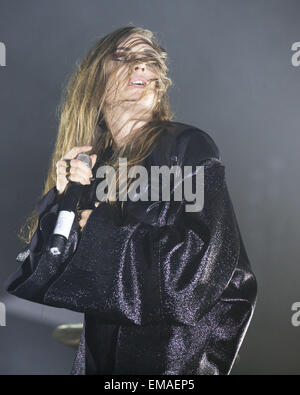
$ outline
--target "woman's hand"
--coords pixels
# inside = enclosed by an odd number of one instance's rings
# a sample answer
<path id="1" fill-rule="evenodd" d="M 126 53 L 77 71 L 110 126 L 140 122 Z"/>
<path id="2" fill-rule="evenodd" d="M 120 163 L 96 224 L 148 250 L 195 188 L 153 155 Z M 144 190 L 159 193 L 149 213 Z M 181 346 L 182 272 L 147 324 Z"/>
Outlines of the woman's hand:
<path id="1" fill-rule="evenodd" d="M 92 146 L 83 146 L 79 147 L 75 147 L 63 156 L 56 164 L 56 174 L 57 178 L 56 183 L 56 188 L 59 194 L 63 193 L 69 181 L 66 177 L 66 170 L 67 164 L 64 159 L 70 159 L 70 173 L 69 180 L 81 183 L 83 185 L 87 185 L 91 183 L 90 179 L 92 176 L 92 171 L 86 164 L 79 160 L 74 158 L 80 153 L 90 151 L 92 148 Z M 92 169 L 95 164 L 97 156 L 94 154 L 90 156 L 92 161 Z"/>

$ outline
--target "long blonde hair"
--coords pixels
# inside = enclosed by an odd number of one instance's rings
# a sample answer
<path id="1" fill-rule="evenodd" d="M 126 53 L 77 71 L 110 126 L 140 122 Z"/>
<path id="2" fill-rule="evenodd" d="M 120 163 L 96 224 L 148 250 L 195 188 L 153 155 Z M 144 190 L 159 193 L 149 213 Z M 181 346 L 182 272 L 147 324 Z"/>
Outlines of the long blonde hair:
<path id="1" fill-rule="evenodd" d="M 142 58 L 136 59 L 129 56 L 121 60 L 133 66 L 142 60 L 146 62 L 158 76 L 155 80 L 155 90 L 156 100 L 151 112 L 151 116 L 144 125 L 134 131 L 134 138 L 126 139 L 126 143 L 114 152 L 108 163 L 115 168 L 118 175 L 119 157 L 126 157 L 128 168 L 140 163 L 151 153 L 158 138 L 164 129 L 162 121 L 171 121 L 174 115 L 171 111 L 167 91 L 172 82 L 167 75 L 168 69 L 166 62 L 167 58 L 167 52 L 158 42 L 151 30 L 129 25 L 114 31 L 97 41 L 81 62 L 77 62 L 77 66 L 63 90 L 61 100 L 57 110 L 59 121 L 58 133 L 48 173 L 42 194 L 43 196 L 56 185 L 56 164 L 72 147 L 92 145 L 92 151 L 100 157 L 112 139 L 112 135 L 103 117 L 109 90 L 109 83 L 118 71 L 120 67 L 116 67 L 108 75 L 108 62 L 112 59 L 120 60 L 114 55 L 119 43 L 130 39 L 132 43 L 145 43 L 154 50 L 149 54 L 143 54 Z M 36 208 L 27 219 L 18 236 L 28 244 L 38 224 L 38 213 Z M 128 83 L 131 68 L 129 67 L 120 84 Z M 146 95 L 153 86 L 148 85 L 141 96 Z M 113 204 L 113 199 L 109 195 L 108 202 Z M 136 117 L 136 122 L 140 121 L 143 117 Z M 132 41 L 133 34 L 137 39 Z M 114 93 L 118 91 L 117 85 Z"/>

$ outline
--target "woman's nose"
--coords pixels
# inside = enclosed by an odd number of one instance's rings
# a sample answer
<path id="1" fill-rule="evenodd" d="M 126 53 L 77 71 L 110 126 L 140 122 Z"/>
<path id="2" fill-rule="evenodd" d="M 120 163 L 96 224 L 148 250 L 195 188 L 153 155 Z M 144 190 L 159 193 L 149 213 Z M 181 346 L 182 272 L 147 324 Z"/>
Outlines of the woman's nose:
<path id="1" fill-rule="evenodd" d="M 140 70 L 145 71 L 146 67 L 147 66 L 143 63 L 139 63 L 141 64 L 136 65 L 134 68 L 135 71 Z"/>

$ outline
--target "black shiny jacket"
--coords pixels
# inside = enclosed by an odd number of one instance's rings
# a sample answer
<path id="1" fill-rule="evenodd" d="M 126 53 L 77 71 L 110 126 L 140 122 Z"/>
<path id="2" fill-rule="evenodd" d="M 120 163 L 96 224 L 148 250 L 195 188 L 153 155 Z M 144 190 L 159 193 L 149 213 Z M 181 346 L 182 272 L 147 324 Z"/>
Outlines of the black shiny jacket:
<path id="1" fill-rule="evenodd" d="M 241 236 L 226 184 L 225 171 L 216 144 L 207 133 L 193 126 L 177 122 L 165 122 L 165 130 L 152 153 L 145 161 L 146 166 L 157 165 L 204 166 L 204 208 L 197 212 L 185 212 L 186 200 L 176 201 L 127 201 L 125 213 L 107 203 L 101 203 L 92 213 L 81 235 L 78 222 L 74 222 L 62 263 L 58 265 L 50 260 L 45 251 L 47 240 L 55 225 L 59 204 L 56 188 L 51 189 L 39 203 L 39 224 L 28 249 L 18 254 L 19 269 L 6 281 L 6 290 L 11 294 L 35 302 L 85 313 L 84 328 L 77 354 L 72 369 L 72 374 L 100 374 L 105 371 L 105 363 L 109 363 L 110 370 L 105 372 L 114 374 L 211 375 L 226 375 L 230 372 L 253 314 L 256 301 L 257 286 Z M 113 347 L 107 351 L 108 362 L 104 361 L 105 332 L 110 331 Z"/>

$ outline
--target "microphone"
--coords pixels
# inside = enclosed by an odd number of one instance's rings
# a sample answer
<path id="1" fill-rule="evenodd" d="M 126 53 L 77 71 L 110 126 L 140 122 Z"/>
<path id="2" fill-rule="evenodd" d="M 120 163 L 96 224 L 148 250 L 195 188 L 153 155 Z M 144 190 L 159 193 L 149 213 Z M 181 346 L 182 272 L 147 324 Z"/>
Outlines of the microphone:
<path id="1" fill-rule="evenodd" d="M 61 256 L 65 248 L 75 218 L 76 212 L 76 208 L 82 196 L 84 186 L 78 182 L 71 181 L 67 187 L 63 197 L 60 204 L 60 209 L 54 230 L 50 237 L 47 250 L 51 256 Z M 81 153 L 76 156 L 76 158 L 86 164 L 90 168 L 92 168 L 92 161 L 89 155 Z"/>

